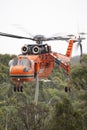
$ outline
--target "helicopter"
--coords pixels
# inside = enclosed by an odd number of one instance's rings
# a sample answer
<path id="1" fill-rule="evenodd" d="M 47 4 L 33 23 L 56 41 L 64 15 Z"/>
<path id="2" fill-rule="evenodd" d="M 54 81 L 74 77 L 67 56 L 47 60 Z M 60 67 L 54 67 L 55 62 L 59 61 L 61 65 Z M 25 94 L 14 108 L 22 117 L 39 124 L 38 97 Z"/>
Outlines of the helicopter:
<path id="1" fill-rule="evenodd" d="M 16 57 L 9 61 L 9 65 L 10 69 L 9 70 L 9 74 L 12 80 L 13 81 L 15 82 L 14 91 L 23 92 L 24 84 L 22 83 L 26 82 L 30 82 L 36 80 L 35 100 L 36 104 L 37 104 L 38 99 L 39 85 L 39 80 L 42 79 L 48 79 L 48 78 L 52 72 L 53 68 L 54 68 L 55 64 L 57 64 L 63 69 L 64 69 L 67 75 L 67 77 L 69 77 L 70 73 L 70 64 L 72 52 L 73 46 L 76 41 L 80 47 L 81 53 L 81 57 L 82 55 L 82 46 L 81 42 L 86 38 L 81 38 L 79 35 L 79 38 L 78 38 L 71 34 L 64 37 L 65 36 L 58 36 L 48 37 L 48 38 L 43 35 L 37 35 L 33 37 L 25 37 L 11 34 L 0 32 L 0 36 L 3 36 L 13 38 L 22 39 L 31 40 L 35 42 L 35 44 L 30 44 L 22 46 L 21 51 L 22 53 Z M 61 41 L 59 40 L 63 41 L 67 41 L 68 42 L 68 46 L 66 52 L 66 54 L 62 54 L 55 52 L 52 51 L 51 46 L 44 42 L 53 41 Z M 70 91 L 70 89 L 67 85 L 67 87 L 65 87 L 65 92 Z M 68 80 L 67 80 L 68 82 L 70 81 Z M 68 79 L 70 78 L 66 78 Z"/>

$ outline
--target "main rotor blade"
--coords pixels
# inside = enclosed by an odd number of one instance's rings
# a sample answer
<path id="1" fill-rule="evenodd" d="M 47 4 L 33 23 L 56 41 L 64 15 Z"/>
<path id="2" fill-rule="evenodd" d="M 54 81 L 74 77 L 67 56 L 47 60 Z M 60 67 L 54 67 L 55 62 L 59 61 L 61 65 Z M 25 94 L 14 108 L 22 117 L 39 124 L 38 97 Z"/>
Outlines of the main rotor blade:
<path id="1" fill-rule="evenodd" d="M 11 34 L 5 33 L 0 32 L 0 36 L 2 36 L 14 38 L 23 39 L 34 40 L 33 38 L 20 36 Z"/>
<path id="2" fill-rule="evenodd" d="M 77 33 L 80 35 L 86 35 L 87 33 L 81 32 L 82 33 Z"/>
<path id="3" fill-rule="evenodd" d="M 70 34 L 66 36 L 70 37 L 74 37 L 76 35 Z"/>
<path id="4" fill-rule="evenodd" d="M 52 37 L 44 39 L 47 41 L 56 40 L 62 40 L 66 41 L 70 39 L 69 37 L 63 37 L 59 36 L 57 37 Z"/>
<path id="5" fill-rule="evenodd" d="M 29 36 L 34 37 L 31 33 L 29 33 L 27 29 L 22 26 L 18 24 L 14 24 L 12 25 L 19 29 L 23 32 L 24 32 L 29 35 Z"/>

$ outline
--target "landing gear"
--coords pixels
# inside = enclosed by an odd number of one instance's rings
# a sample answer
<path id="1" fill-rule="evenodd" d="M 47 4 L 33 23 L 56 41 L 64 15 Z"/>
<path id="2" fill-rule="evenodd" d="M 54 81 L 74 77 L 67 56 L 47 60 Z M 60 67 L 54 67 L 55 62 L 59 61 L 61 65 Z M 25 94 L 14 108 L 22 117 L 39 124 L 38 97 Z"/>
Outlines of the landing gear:
<path id="1" fill-rule="evenodd" d="M 14 92 L 16 92 L 16 86 L 14 86 Z"/>
<path id="2" fill-rule="evenodd" d="M 70 92 L 71 90 L 69 89 L 71 88 L 66 86 L 65 88 L 65 92 Z"/>
<path id="3" fill-rule="evenodd" d="M 65 92 L 70 92 L 71 90 L 70 83 L 70 79 L 69 74 L 66 80 L 67 84 L 65 87 Z"/>
<path id="4" fill-rule="evenodd" d="M 23 85 L 19 84 L 16 84 L 14 87 L 14 92 L 23 92 Z"/>
<path id="5" fill-rule="evenodd" d="M 21 85 L 22 86 L 18 86 L 18 92 L 23 92 L 23 86 Z"/>

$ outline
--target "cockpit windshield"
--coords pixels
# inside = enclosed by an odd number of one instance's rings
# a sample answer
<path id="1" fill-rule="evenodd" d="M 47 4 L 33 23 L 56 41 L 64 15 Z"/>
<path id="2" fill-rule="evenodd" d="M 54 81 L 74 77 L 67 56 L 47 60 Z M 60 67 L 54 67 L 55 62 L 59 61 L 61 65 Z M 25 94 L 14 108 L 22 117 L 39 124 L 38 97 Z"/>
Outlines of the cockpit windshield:
<path id="1" fill-rule="evenodd" d="M 24 59 L 19 59 L 18 61 L 18 65 L 21 66 L 21 65 L 24 66 L 31 66 L 31 62 L 27 59 L 23 58 Z"/>
<path id="2" fill-rule="evenodd" d="M 12 66 L 16 66 L 16 65 L 20 66 L 24 66 L 31 67 L 31 61 L 26 58 L 20 58 L 22 59 L 15 58 L 9 62 L 9 65 Z"/>

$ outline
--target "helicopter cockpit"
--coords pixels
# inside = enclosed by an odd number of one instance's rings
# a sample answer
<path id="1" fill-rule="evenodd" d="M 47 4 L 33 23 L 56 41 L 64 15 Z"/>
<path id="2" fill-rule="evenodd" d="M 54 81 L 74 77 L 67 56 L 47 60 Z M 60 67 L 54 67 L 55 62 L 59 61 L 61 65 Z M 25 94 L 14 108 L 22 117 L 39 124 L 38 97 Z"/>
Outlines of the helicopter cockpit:
<path id="1" fill-rule="evenodd" d="M 17 59 L 19 58 L 15 58 L 13 59 L 9 62 L 9 66 L 22 66 L 26 67 L 31 68 L 31 64 L 32 64 L 30 60 L 26 58 L 21 58 Z"/>

